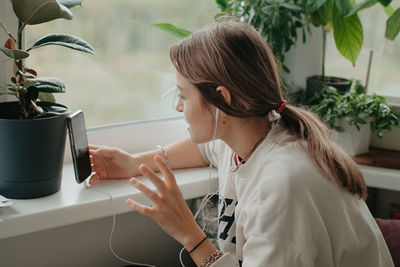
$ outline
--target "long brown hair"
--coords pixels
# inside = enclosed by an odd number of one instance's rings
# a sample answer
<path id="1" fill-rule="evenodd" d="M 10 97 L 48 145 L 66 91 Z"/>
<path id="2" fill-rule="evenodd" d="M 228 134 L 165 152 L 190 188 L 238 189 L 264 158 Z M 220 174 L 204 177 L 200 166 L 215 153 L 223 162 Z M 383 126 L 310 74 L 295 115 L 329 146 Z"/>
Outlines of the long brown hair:
<path id="1" fill-rule="evenodd" d="M 275 110 L 281 105 L 283 98 L 280 79 L 271 49 L 259 33 L 251 26 L 245 23 L 229 21 L 212 24 L 205 28 L 194 33 L 171 48 L 170 53 L 171 60 L 177 71 L 197 88 L 205 101 L 217 107 L 227 114 L 238 117 L 265 117 L 270 111 Z M 362 174 L 354 161 L 331 140 L 331 133 L 325 124 L 305 108 L 287 104 L 281 113 L 282 120 L 287 129 L 300 140 L 306 141 L 301 143 L 320 170 L 329 180 L 333 177 L 335 181 L 347 191 L 364 199 L 366 198 L 366 186 Z M 231 96 L 231 104 L 227 104 L 222 96 L 215 89 L 222 85 L 229 89 Z"/>

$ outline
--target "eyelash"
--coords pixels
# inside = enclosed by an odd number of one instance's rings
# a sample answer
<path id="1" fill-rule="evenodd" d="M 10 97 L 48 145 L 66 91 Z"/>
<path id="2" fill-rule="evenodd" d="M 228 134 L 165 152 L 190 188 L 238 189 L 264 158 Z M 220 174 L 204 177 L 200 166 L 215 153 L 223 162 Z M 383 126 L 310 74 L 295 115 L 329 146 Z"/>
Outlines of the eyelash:
<path id="1" fill-rule="evenodd" d="M 183 99 L 184 101 L 185 97 L 180 94 L 177 95 L 179 99 Z"/>

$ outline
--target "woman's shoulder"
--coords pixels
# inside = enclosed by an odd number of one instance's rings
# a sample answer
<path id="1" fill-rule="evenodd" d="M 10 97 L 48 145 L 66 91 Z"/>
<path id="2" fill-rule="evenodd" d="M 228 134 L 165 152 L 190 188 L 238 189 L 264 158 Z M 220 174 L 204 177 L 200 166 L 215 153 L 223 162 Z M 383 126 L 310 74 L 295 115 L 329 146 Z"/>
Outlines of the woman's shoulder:
<path id="1" fill-rule="evenodd" d="M 281 187 L 289 190 L 291 187 L 307 189 L 310 186 L 320 186 L 328 181 L 322 174 L 317 166 L 310 157 L 307 148 L 307 144 L 303 143 L 296 138 L 289 135 L 285 135 L 270 146 L 266 146 L 260 154 L 257 161 L 259 177 L 258 179 L 260 184 L 266 184 L 261 188 Z"/>

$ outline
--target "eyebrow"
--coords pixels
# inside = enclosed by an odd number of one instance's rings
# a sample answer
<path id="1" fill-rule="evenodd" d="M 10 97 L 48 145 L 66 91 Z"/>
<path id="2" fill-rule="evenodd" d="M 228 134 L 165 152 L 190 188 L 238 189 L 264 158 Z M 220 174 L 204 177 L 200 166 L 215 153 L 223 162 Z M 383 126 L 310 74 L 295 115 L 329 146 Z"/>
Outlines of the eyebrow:
<path id="1" fill-rule="evenodd" d="M 181 86 L 177 85 L 176 86 L 179 90 L 183 90 L 183 88 Z"/>

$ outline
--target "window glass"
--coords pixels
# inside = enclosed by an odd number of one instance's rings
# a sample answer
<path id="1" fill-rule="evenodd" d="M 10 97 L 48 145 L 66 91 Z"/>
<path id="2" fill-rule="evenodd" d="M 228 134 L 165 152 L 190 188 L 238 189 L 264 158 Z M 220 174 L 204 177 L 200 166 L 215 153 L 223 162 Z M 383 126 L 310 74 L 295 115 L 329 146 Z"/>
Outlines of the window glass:
<path id="1" fill-rule="evenodd" d="M 400 38 L 398 35 L 394 41 L 386 40 L 384 36 L 385 34 L 387 15 L 378 3 L 374 7 L 361 11 L 359 14 L 364 30 L 364 41 L 362 50 L 359 55 L 355 66 L 344 58 L 337 50 L 333 38 L 333 32 L 329 33 L 327 43 L 326 75 L 339 76 L 351 79 L 357 79 L 365 83 L 367 74 L 369 55 L 371 50 L 373 50 L 373 55 L 370 75 L 368 87 L 369 92 L 373 92 L 388 97 L 395 103 L 400 103 Z M 392 1 L 392 7 L 396 9 L 400 6 L 400 1 Z"/>
<path id="2" fill-rule="evenodd" d="M 46 34 L 65 33 L 78 36 L 89 42 L 95 49 L 97 54 L 94 56 L 57 46 L 49 46 L 31 51 L 31 55 L 26 62 L 27 66 L 36 70 L 40 76 L 51 76 L 59 78 L 66 83 L 66 94 L 55 94 L 57 102 L 66 105 L 73 111 L 81 108 L 84 112 L 88 127 L 130 121 L 154 119 L 179 115 L 175 110 L 173 93 L 162 99 L 162 95 L 175 86 L 175 71 L 169 59 L 169 47 L 179 40 L 177 37 L 151 26 L 151 24 L 167 22 L 192 31 L 211 22 L 218 11 L 215 1 L 205 0 L 85 0 L 82 7 L 73 8 L 74 17 L 72 21 L 62 20 L 56 20 L 48 23 L 37 25 L 31 25 L 26 28 L 26 45 L 29 46 L 35 41 Z"/>

